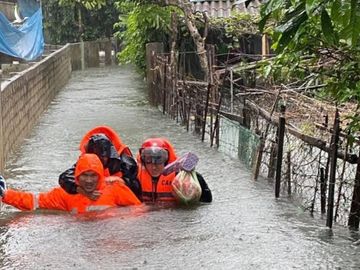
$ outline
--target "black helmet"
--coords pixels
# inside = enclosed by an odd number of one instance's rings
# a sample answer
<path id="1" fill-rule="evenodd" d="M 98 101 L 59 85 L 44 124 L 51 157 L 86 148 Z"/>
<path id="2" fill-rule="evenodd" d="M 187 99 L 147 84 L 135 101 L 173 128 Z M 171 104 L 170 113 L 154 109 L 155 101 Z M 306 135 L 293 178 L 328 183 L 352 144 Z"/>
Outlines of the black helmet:
<path id="1" fill-rule="evenodd" d="M 89 153 L 93 153 L 100 157 L 114 158 L 118 158 L 119 156 L 113 144 L 106 135 L 105 135 L 101 133 L 100 134 L 96 134 L 91 136 L 86 147 L 86 152 Z"/>

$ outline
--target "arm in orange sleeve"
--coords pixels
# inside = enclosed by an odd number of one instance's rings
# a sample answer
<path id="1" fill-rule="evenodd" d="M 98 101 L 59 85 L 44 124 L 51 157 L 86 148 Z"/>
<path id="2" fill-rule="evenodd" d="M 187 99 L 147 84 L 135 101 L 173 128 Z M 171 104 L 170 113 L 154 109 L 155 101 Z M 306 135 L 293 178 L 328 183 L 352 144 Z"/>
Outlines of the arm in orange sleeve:
<path id="1" fill-rule="evenodd" d="M 6 191 L 5 195 L 2 200 L 3 203 L 13 206 L 21 210 L 34 210 L 38 208 L 45 209 L 62 210 L 66 211 L 67 209 L 63 194 L 67 194 L 60 188 L 55 188 L 50 191 L 45 193 L 41 193 L 36 196 L 35 194 L 28 192 L 17 191 L 9 189 Z"/>
<path id="2" fill-rule="evenodd" d="M 140 205 L 141 203 L 140 201 L 132 191 L 124 184 L 117 182 L 115 184 L 114 182 L 113 188 L 114 196 L 116 196 L 116 204 L 120 206 L 136 205 Z"/>
<path id="3" fill-rule="evenodd" d="M 21 210 L 27 211 L 36 209 L 35 206 L 36 202 L 35 201 L 35 194 L 29 192 L 25 192 L 13 190 L 11 189 L 7 189 L 3 198 L 2 197 L 2 202 L 9 205 L 13 206 Z"/>
<path id="4" fill-rule="evenodd" d="M 60 188 L 55 188 L 49 191 L 50 192 L 40 193 L 38 196 L 38 208 L 45 209 L 59 210 L 68 211 L 67 203 L 66 203 L 70 196 L 74 196 L 75 195 L 70 195 L 66 193 L 63 189 L 59 187 Z"/>

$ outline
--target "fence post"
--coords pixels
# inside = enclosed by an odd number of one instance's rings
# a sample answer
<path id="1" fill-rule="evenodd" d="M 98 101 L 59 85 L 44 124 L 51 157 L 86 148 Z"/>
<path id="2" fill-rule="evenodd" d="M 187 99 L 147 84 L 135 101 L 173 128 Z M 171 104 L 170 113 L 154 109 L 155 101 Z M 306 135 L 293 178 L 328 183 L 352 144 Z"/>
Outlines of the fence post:
<path id="1" fill-rule="evenodd" d="M 161 43 L 147 43 L 146 46 L 146 77 L 148 94 L 149 100 L 152 105 L 158 105 L 161 101 L 157 98 L 159 97 L 159 93 L 161 90 L 161 85 L 156 84 L 156 81 L 158 77 L 157 74 L 161 74 L 162 73 L 155 70 L 155 66 L 159 64 L 159 62 L 157 59 L 157 55 L 162 53 L 164 49 L 163 48 L 163 44 Z"/>
<path id="2" fill-rule="evenodd" d="M 283 153 L 284 136 L 285 132 L 285 113 L 286 107 L 283 105 L 281 105 L 280 110 L 279 124 L 278 139 L 278 149 L 276 167 L 275 191 L 275 197 L 278 198 L 280 193 L 281 172 Z"/>
<path id="3" fill-rule="evenodd" d="M 273 180 L 275 175 L 276 169 L 277 159 L 278 147 L 277 138 L 276 141 L 272 143 L 270 150 L 270 156 L 268 172 L 268 178 Z"/>
<path id="4" fill-rule="evenodd" d="M 84 70 L 85 68 L 85 49 L 84 42 L 81 38 L 80 45 L 80 52 L 81 58 L 80 56 L 81 60 L 81 70 Z"/>
<path id="5" fill-rule="evenodd" d="M 326 227 L 332 228 L 333 223 L 334 193 L 335 188 L 336 172 L 337 155 L 339 136 L 339 128 L 340 130 L 339 121 L 339 114 L 337 109 L 336 108 L 334 123 L 334 129 L 332 137 L 334 138 L 330 141 L 332 141 L 331 150 L 330 172 L 329 187 L 328 196 L 327 215 Z"/>
<path id="6" fill-rule="evenodd" d="M 360 214 L 360 151 L 357 164 L 357 168 L 355 178 L 354 188 L 352 198 L 350 212 L 349 216 L 348 223 L 349 228 L 356 230 L 360 229 L 359 228 Z"/>
<path id="7" fill-rule="evenodd" d="M 218 134 L 220 117 L 219 115 L 221 107 L 222 100 L 222 96 L 220 92 L 219 94 L 219 98 L 218 105 L 216 112 L 215 120 L 214 124 L 213 131 L 210 135 L 210 146 L 212 147 L 214 142 L 213 141 L 215 136 L 216 136 L 217 144 L 218 147 Z"/>
<path id="8" fill-rule="evenodd" d="M 191 96 L 189 96 L 189 100 L 187 116 L 186 126 L 186 130 L 189 131 L 190 127 L 191 113 L 191 105 L 192 107 L 191 100 Z"/>
<path id="9" fill-rule="evenodd" d="M 234 111 L 234 98 L 233 81 L 233 69 L 231 66 L 230 71 L 230 112 L 233 113 Z"/>
<path id="10" fill-rule="evenodd" d="M 206 124 L 208 111 L 209 101 L 211 88 L 211 84 L 209 82 L 207 90 L 207 94 L 205 108 L 203 124 L 202 129 L 202 136 L 201 140 L 204 141 L 205 137 Z"/>
<path id="11" fill-rule="evenodd" d="M 289 196 L 291 196 L 292 191 L 291 182 L 291 153 L 289 150 L 287 153 L 287 176 L 286 174 L 287 178 L 287 191 Z"/>
<path id="12" fill-rule="evenodd" d="M 325 170 L 322 166 L 320 169 L 320 198 L 321 212 L 323 215 L 326 211 L 326 192 L 327 186 L 326 188 L 326 183 Z"/>
<path id="13" fill-rule="evenodd" d="M 163 110 L 163 114 L 167 113 L 166 112 L 166 99 L 167 93 L 166 95 L 167 87 L 167 57 L 165 57 L 166 61 L 164 64 L 163 77 L 164 75 L 163 79 L 164 77 L 163 86 L 163 98 L 162 102 Z"/>
<path id="14" fill-rule="evenodd" d="M 263 137 L 260 137 L 260 142 L 258 146 L 256 157 L 255 159 L 254 172 L 253 180 L 257 180 L 259 175 L 262 158 L 263 152 L 265 145 L 265 141 Z"/>

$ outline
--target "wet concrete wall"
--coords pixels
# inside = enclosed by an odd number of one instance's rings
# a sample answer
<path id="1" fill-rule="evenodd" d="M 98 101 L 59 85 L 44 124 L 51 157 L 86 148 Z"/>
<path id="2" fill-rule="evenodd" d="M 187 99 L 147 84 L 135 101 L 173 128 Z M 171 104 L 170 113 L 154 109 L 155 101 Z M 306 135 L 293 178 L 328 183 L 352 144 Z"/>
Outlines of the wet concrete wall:
<path id="1" fill-rule="evenodd" d="M 14 21 L 15 19 L 15 14 L 14 12 L 15 8 L 15 4 L 17 4 L 13 1 L 0 1 L 0 11 L 7 17 L 9 21 Z"/>
<path id="2" fill-rule="evenodd" d="M 81 53 L 81 43 L 69 44 L 54 52 L 39 62 L 6 81 L 2 82 L 1 86 L 0 105 L 0 169 L 3 170 L 5 162 L 10 154 L 23 140 L 30 132 L 33 127 L 37 122 L 40 116 L 48 106 L 59 90 L 63 88 L 70 78 L 73 70 L 81 69 L 82 65 L 81 55 L 85 55 L 84 59 L 85 67 L 99 66 L 99 44 L 95 42 L 84 43 L 85 52 Z"/>
<path id="3" fill-rule="evenodd" d="M 15 11 L 15 6 L 16 2 L 14 1 L 0 1 L 0 10 L 6 17 L 10 22 L 14 21 L 16 19 L 14 11 Z M 20 60 L 14 57 L 8 56 L 2 53 L 0 53 L 0 63 L 10 63 L 13 61 L 18 60 L 18 61 Z"/>
<path id="4" fill-rule="evenodd" d="M 36 123 L 42 113 L 54 97 L 58 90 L 62 88 L 70 78 L 71 72 L 71 60 L 69 52 L 69 46 L 64 48 L 52 54 L 48 57 L 24 71 L 13 77 L 2 84 L 1 99 L 1 121 L 0 130 L 1 140 L 0 144 L 1 150 L 0 154 L 1 160 L 1 170 L 7 158 L 11 152 L 28 134 Z"/>

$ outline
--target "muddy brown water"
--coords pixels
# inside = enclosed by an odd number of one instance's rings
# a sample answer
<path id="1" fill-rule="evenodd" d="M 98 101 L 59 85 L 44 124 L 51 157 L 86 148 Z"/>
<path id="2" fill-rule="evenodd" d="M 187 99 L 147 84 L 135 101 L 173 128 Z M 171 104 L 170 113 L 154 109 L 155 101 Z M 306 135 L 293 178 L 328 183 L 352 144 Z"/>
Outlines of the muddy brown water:
<path id="1" fill-rule="evenodd" d="M 148 104 L 142 79 L 130 66 L 107 68 L 91 69 L 74 73 L 71 80 L 64 90 L 59 93 L 30 135 L 8 161 L 4 173 L 9 187 L 35 192 L 44 191 L 56 186 L 58 175 L 74 163 L 78 155 L 78 144 L 83 134 L 92 127 L 104 124 L 112 126 L 135 153 L 144 139 L 150 136 L 164 136 L 170 139 L 180 154 L 192 149 L 200 158 L 198 169 L 204 176 L 213 192 L 214 202 L 190 208 L 167 208 L 153 207 L 108 209 L 102 212 L 79 215 L 53 211 L 21 212 L 11 207 L 3 206 L 0 215 L 0 269 L 257 269 L 360 269 L 359 247 L 355 242 L 360 238 L 357 232 L 350 233 L 346 228 L 337 226 L 331 231 L 324 226 L 325 222 L 321 217 L 312 218 L 295 204 L 284 198 L 275 201 L 272 187 L 263 180 L 252 182 L 250 173 L 239 161 L 211 148 L 179 125 Z"/>

